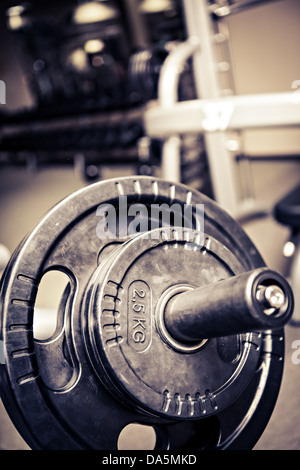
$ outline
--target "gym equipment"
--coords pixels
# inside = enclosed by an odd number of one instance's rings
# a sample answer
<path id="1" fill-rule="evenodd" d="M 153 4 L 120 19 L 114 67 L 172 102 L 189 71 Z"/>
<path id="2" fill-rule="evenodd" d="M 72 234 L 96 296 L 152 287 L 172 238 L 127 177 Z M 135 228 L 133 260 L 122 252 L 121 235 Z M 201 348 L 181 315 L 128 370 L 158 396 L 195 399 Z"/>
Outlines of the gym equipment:
<path id="1" fill-rule="evenodd" d="M 17 429 L 32 449 L 117 449 L 120 434 L 129 424 L 138 423 L 154 429 L 156 438 L 155 449 L 248 449 L 253 447 L 267 424 L 276 402 L 283 370 L 284 342 L 283 326 L 290 318 L 293 308 L 292 290 L 283 277 L 267 268 L 257 250 L 240 226 L 212 200 L 189 187 L 155 178 L 139 176 L 108 180 L 92 184 L 72 194 L 53 208 L 24 240 L 12 256 L 1 281 L 1 330 L 5 359 L 1 365 L 1 396 L 7 410 Z M 49 271 L 60 271 L 67 274 L 69 281 L 58 308 L 55 332 L 45 340 L 37 339 L 34 334 L 36 317 L 35 302 L 42 277 Z"/>

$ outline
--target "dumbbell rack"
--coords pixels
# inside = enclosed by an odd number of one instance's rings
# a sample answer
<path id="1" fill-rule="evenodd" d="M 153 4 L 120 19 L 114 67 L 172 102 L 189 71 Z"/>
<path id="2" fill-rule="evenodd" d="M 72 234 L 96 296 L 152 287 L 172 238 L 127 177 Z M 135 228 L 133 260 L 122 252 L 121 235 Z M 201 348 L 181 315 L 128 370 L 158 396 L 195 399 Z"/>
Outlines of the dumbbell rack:
<path id="1" fill-rule="evenodd" d="M 221 89 L 214 49 L 216 42 L 227 39 L 216 33 L 212 14 L 218 14 L 217 6 L 208 5 L 207 0 L 184 0 L 183 2 L 187 33 L 187 39 L 172 50 L 162 67 L 160 73 L 157 104 L 147 107 L 144 118 L 146 132 L 150 138 L 159 138 L 164 140 L 162 159 L 162 178 L 180 182 L 180 135 L 197 133 L 204 134 L 212 183 L 215 199 L 236 218 L 266 210 L 259 206 L 251 193 L 241 199 L 235 175 L 235 160 L 239 146 L 232 148 L 227 132 L 239 132 L 245 129 L 296 126 L 300 125 L 300 95 L 297 90 L 290 92 L 247 95 L 224 95 L 224 90 Z M 193 69 L 198 99 L 178 103 L 177 88 L 182 68 L 191 56 L 193 60 Z M 219 16 L 230 13 L 230 6 L 219 9 Z M 258 2 L 239 2 L 242 9 Z"/>

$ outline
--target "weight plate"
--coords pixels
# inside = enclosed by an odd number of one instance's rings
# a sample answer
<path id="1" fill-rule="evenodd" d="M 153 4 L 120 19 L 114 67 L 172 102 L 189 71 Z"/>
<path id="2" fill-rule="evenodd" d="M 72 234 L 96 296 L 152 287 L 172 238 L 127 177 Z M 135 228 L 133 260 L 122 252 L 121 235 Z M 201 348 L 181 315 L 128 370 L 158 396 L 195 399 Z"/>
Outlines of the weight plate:
<path id="1" fill-rule="evenodd" d="M 154 415 L 183 419 L 197 419 L 220 412 L 240 395 L 254 373 L 259 358 L 260 334 L 247 334 L 227 339 L 227 345 L 224 349 L 224 337 L 194 345 L 182 344 L 169 340 L 162 328 L 162 309 L 169 292 L 177 288 L 198 287 L 243 272 L 243 267 L 239 260 L 213 237 L 206 236 L 204 245 L 197 245 L 198 231 L 182 230 L 175 228 L 171 230 L 159 229 L 142 234 L 125 243 L 122 250 L 118 250 L 107 267 L 98 266 L 99 275 L 93 281 L 89 296 L 89 320 L 87 328 L 99 377 L 103 379 L 106 373 L 115 384 L 116 391 L 124 403 L 129 398 L 140 409 L 145 409 Z M 226 352 L 234 343 L 232 355 Z"/>
<path id="2" fill-rule="evenodd" d="M 101 239 L 97 234 L 99 219 L 97 211 L 100 204 L 113 204 L 119 216 L 119 201 L 126 201 L 127 207 L 135 203 L 143 204 L 150 209 L 150 204 L 175 204 L 191 206 L 195 215 L 197 204 L 205 204 L 205 232 L 208 238 L 214 239 L 238 261 L 240 270 L 247 271 L 264 265 L 262 258 L 240 226 L 214 202 L 203 195 L 181 184 L 172 184 L 158 179 L 145 177 L 126 177 L 93 184 L 69 196 L 52 209 L 26 238 L 14 253 L 1 280 L 1 339 L 4 343 L 5 364 L 1 364 L 1 397 L 14 424 L 31 447 L 37 449 L 117 449 L 119 433 L 130 423 L 137 422 L 155 427 L 156 449 L 201 448 L 249 448 L 258 439 L 269 419 L 277 397 L 282 371 L 284 346 L 282 331 L 262 333 L 260 352 L 256 368 L 249 383 L 239 397 L 215 415 L 195 420 L 174 420 L 173 415 L 161 416 L 149 403 L 144 406 L 142 398 L 122 384 L 119 388 L 118 370 L 107 371 L 101 375 L 90 338 L 101 344 L 98 325 L 92 334 L 88 327 L 92 317 L 90 311 L 95 304 L 90 297 L 98 298 L 92 290 L 99 275 L 98 266 L 108 269 L 115 256 L 123 250 L 126 238 L 120 237 L 134 216 L 125 221 L 115 239 Z M 60 270 L 69 276 L 69 285 L 61 303 L 60 310 L 63 320 L 60 333 L 50 343 L 34 340 L 33 331 L 36 298 L 41 278 L 48 270 Z M 219 350 L 230 351 L 225 344 L 219 343 Z M 197 229 L 197 218 L 194 216 L 192 229 Z M 162 341 L 163 347 L 173 349 L 167 342 Z M 106 354 L 104 349 L 100 354 L 102 362 Z M 182 353 L 183 359 L 194 355 Z M 190 276 L 188 281 L 181 279 L 183 284 L 190 284 Z M 254 341 L 250 349 L 260 345 Z M 63 370 L 62 376 L 56 373 Z"/>

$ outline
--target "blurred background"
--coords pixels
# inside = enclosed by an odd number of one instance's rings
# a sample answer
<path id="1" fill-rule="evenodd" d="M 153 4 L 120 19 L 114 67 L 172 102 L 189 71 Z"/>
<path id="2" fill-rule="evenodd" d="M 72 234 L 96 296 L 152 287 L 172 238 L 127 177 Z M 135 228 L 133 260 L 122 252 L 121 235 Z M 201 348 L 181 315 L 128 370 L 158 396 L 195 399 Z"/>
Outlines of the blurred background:
<path id="1" fill-rule="evenodd" d="M 162 139 L 148 137 L 144 123 L 144 112 L 157 102 L 160 71 L 166 59 L 173 49 L 188 37 L 184 2 L 177 0 L 108 0 L 89 2 L 70 0 L 33 1 L 21 3 L 3 0 L 0 6 L 0 78 L 5 84 L 5 101 L 1 95 L 0 114 L 0 260 L 2 270 L 8 257 L 26 234 L 53 205 L 72 192 L 93 182 L 110 177 L 137 174 L 167 177 L 166 170 L 162 173 Z M 220 95 L 243 95 L 292 92 L 300 77 L 300 2 L 296 0 L 250 2 L 220 1 L 207 1 L 218 47 L 215 64 L 219 66 Z M 236 184 L 237 204 L 250 201 L 256 209 L 241 213 L 219 202 L 239 220 L 258 248 L 269 267 L 287 275 L 290 261 L 282 252 L 291 229 L 275 220 L 272 210 L 278 200 L 300 183 L 300 128 L 283 126 L 274 128 L 250 129 L 228 137 L 233 168 L 232 179 L 223 181 L 224 192 Z M 257 449 L 300 449 L 299 404 L 300 366 L 292 363 L 292 342 L 300 339 L 300 328 L 288 324 L 286 331 L 286 357 L 283 383 L 277 405 L 266 430 L 256 446 Z M 180 161 L 180 181 L 193 187 L 218 200 L 204 135 L 188 135 L 181 136 Z M 28 448 L 13 426 L 1 404 L 0 413 L 0 449 L 24 449 Z M 180 74 L 178 100 L 183 101 L 197 98 L 193 60 L 187 60 Z"/>

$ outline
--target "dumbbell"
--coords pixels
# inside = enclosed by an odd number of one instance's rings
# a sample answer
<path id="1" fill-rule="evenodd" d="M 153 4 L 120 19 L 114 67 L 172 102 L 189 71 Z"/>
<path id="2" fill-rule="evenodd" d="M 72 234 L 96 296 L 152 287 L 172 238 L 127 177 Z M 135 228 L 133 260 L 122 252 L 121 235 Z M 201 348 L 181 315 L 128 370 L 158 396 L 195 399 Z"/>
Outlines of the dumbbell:
<path id="1" fill-rule="evenodd" d="M 74 193 L 55 206 L 17 248 L 5 270 L 1 285 L 1 338 L 5 351 L 1 367 L 1 396 L 12 421 L 32 449 L 118 449 L 120 434 L 133 422 L 155 430 L 155 450 L 194 449 L 251 449 L 263 432 L 273 411 L 280 388 L 284 358 L 284 325 L 293 313 L 293 296 L 289 284 L 280 274 L 267 268 L 261 256 L 240 225 L 214 201 L 187 186 L 149 177 L 126 177 L 94 183 Z M 57 328 L 50 338 L 43 340 L 35 338 L 36 299 L 42 279 L 49 271 L 60 271 L 68 275 L 68 284 L 62 296 L 57 315 Z"/>

